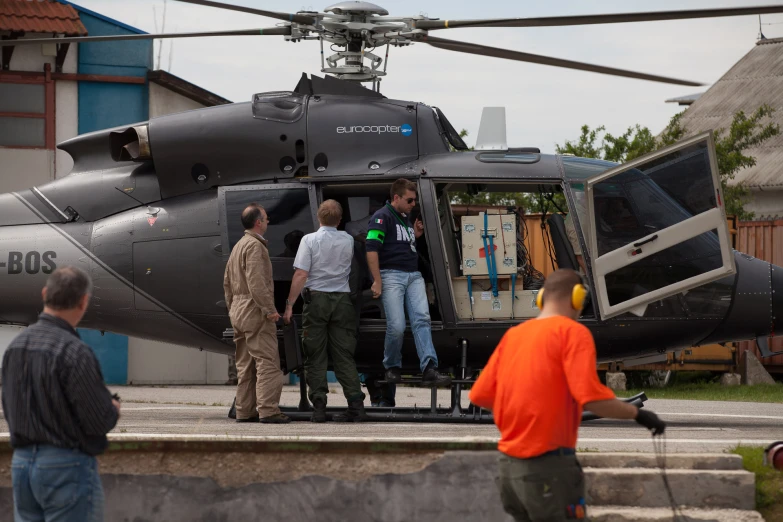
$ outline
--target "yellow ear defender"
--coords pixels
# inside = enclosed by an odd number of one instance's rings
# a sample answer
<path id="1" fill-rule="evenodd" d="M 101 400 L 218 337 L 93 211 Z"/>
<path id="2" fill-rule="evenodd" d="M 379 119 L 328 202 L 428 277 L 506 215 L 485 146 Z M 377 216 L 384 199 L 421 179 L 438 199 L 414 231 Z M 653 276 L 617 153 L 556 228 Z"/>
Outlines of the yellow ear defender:
<path id="1" fill-rule="evenodd" d="M 575 310 L 580 311 L 584 308 L 585 301 L 588 295 L 587 289 L 583 284 L 578 284 L 573 287 L 571 298 L 571 305 Z M 543 295 L 544 291 L 543 288 L 538 291 L 536 298 L 536 304 L 539 309 L 543 309 Z"/>

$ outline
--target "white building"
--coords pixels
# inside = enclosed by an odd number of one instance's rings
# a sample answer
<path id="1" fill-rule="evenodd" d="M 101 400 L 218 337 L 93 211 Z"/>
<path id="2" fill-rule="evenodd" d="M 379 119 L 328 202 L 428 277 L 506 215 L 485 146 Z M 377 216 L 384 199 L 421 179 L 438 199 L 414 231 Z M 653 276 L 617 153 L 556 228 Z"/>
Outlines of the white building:
<path id="1" fill-rule="evenodd" d="M 58 45 L 55 37 L 51 44 L 3 47 L 0 75 L 0 194 L 40 185 L 68 174 L 74 164 L 68 154 L 55 148 L 56 144 L 83 133 L 145 120 L 167 114 L 228 103 L 225 99 L 164 71 L 153 70 L 153 41 L 143 41 Z M 82 336 L 96 351 L 107 382 L 118 384 L 188 383 L 197 384 L 223 384 L 227 378 L 227 356 L 145 340 L 82 330 Z M 0 37 L 7 39 L 89 35 L 142 34 L 139 30 L 64 0 L 7 0 L 0 3 Z M 0 354 L 10 340 L 21 329 L 7 326 L 0 328 Z"/>

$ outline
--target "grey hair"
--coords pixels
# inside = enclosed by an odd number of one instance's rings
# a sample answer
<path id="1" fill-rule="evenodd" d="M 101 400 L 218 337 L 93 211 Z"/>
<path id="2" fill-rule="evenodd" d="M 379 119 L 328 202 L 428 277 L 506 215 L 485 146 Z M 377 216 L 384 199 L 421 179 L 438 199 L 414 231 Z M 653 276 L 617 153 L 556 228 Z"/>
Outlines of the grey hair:
<path id="1" fill-rule="evenodd" d="M 57 269 L 50 275 L 46 283 L 46 296 L 44 300 L 44 305 L 55 310 L 67 310 L 77 308 L 84 296 L 92 293 L 92 282 L 88 274 L 78 268 L 71 266 L 66 266 Z"/>

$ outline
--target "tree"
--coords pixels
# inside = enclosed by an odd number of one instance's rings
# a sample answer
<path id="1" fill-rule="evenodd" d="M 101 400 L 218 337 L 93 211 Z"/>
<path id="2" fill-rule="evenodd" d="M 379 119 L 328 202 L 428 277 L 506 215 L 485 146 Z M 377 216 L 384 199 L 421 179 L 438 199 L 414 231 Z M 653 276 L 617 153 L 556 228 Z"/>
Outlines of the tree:
<path id="1" fill-rule="evenodd" d="M 548 204 L 545 199 L 537 197 L 536 194 L 508 192 L 483 192 L 476 194 L 471 194 L 464 192 L 455 192 L 451 194 L 451 204 L 479 205 L 502 206 L 520 206 L 524 209 L 526 213 L 537 213 L 542 211 L 542 203 L 543 201 L 545 208 Z M 554 200 L 562 209 L 566 209 L 565 199 L 562 193 L 554 194 Z M 458 133 L 461 138 L 467 137 L 469 134 L 465 128 Z M 554 210 L 551 206 L 547 206 L 550 210 Z M 474 150 L 473 146 L 467 150 Z"/>
<path id="2" fill-rule="evenodd" d="M 750 191 L 744 184 L 737 184 L 729 185 L 728 181 L 733 180 L 739 170 L 757 165 L 754 157 L 743 154 L 745 150 L 759 145 L 768 139 L 780 133 L 780 128 L 778 124 L 774 123 L 761 124 L 761 120 L 770 116 L 775 110 L 764 104 L 748 118 L 743 111 L 738 112 L 734 117 L 727 134 L 722 137 L 723 129 L 716 133 L 716 156 L 723 190 L 727 213 L 735 215 L 742 220 L 752 219 L 753 213 L 745 210 L 742 205 L 749 199 Z"/>
<path id="3" fill-rule="evenodd" d="M 740 169 L 756 165 L 754 157 L 743 154 L 745 150 L 759 145 L 768 139 L 781 133 L 779 125 L 773 122 L 761 123 L 765 118 L 769 118 L 775 110 L 763 104 L 749 117 L 742 110 L 736 113 L 728 130 L 718 128 L 714 133 L 719 175 L 724 195 L 727 214 L 734 215 L 743 220 L 752 219 L 753 213 L 744 209 L 744 204 L 749 196 L 749 189 L 741 184 L 728 185 Z M 684 111 L 673 116 L 660 136 L 655 137 L 648 128 L 637 125 L 628 128 L 622 135 L 616 136 L 605 132 L 605 126 L 600 126 L 592 130 L 586 125 L 582 126 L 580 137 L 574 142 L 566 141 L 564 145 L 555 145 L 558 154 L 569 154 L 582 157 L 602 159 L 619 163 L 627 162 L 648 153 L 673 144 L 687 136 L 687 129 L 681 124 Z M 597 143 L 600 133 L 604 133 L 599 146 Z"/>

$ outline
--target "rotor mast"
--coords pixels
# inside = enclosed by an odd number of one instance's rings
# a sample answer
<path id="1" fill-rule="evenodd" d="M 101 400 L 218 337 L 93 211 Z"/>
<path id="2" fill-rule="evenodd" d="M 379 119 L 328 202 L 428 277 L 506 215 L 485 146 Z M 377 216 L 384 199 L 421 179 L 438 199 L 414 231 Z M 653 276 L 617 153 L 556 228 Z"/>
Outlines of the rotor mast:
<path id="1" fill-rule="evenodd" d="M 416 30 L 414 24 L 425 17 L 390 18 L 386 9 L 368 2 L 358 1 L 346 1 L 327 7 L 324 13 L 302 12 L 296 14 L 313 16 L 315 25 L 290 24 L 291 33 L 285 40 L 294 41 L 317 39 L 321 41 L 321 72 L 332 75 L 339 79 L 363 82 L 372 82 L 374 90 L 378 91 L 382 77 L 386 75 L 390 46 L 408 46 L 411 42 L 411 37 L 418 33 L 427 34 L 422 30 Z M 373 51 L 386 46 L 384 58 Z M 332 54 L 325 55 L 324 42 L 328 43 Z"/>

